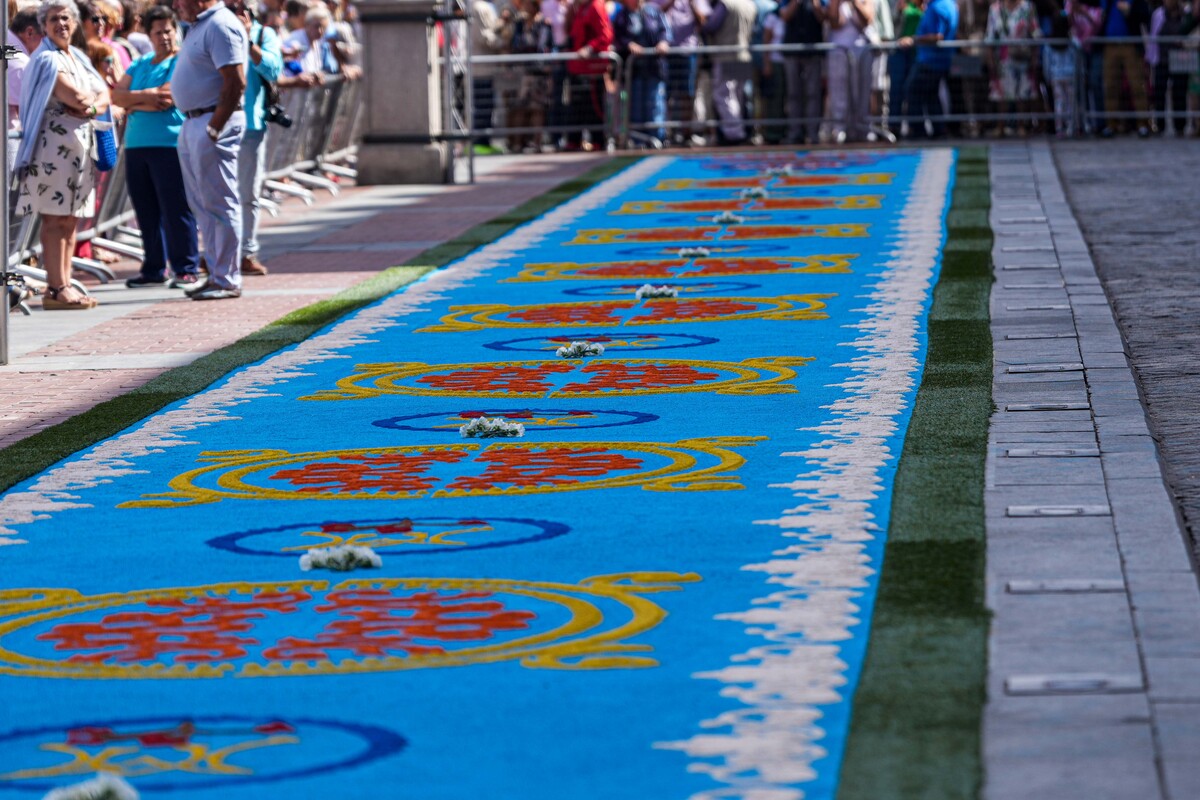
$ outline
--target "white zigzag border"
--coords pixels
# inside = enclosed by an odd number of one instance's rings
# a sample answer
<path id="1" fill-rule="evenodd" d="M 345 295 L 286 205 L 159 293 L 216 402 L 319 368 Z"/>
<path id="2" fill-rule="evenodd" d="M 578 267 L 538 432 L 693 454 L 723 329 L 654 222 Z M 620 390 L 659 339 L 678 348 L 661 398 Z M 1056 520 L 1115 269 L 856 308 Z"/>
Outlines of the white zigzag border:
<path id="1" fill-rule="evenodd" d="M 721 787 L 693 794 L 690 800 L 798 800 L 806 795 L 800 785 L 819 777 L 812 764 L 829 754 L 819 742 L 830 733 L 820 726 L 820 706 L 847 701 L 849 665 L 841 658 L 841 645 L 867 626 L 858 604 L 877 574 L 865 550 L 881 534 L 869 506 L 883 487 L 882 469 L 900 455 L 891 448 L 903 442 L 898 420 L 920 375 L 918 332 L 940 252 L 953 154 L 947 150 L 923 151 L 898 229 L 897 248 L 884 266 L 883 279 L 866 295 L 868 320 L 856 326 L 863 334 L 849 346 L 858 353 L 847 365 L 855 376 L 840 385 L 847 395 L 830 407 L 832 419 L 815 429 L 825 437 L 810 450 L 783 454 L 803 458 L 811 468 L 780 488 L 790 488 L 802 502 L 776 519 L 759 522 L 779 527 L 789 544 L 764 563 L 747 565 L 742 569 L 764 573 L 774 590 L 746 610 L 717 617 L 744 623 L 747 632 L 765 643 L 733 658 L 729 666 L 693 677 L 721 682 L 720 695 L 743 702 L 746 706 L 700 723 L 704 731 L 685 741 L 658 743 L 656 747 L 683 751 L 693 759 L 688 771 L 709 775 Z"/>

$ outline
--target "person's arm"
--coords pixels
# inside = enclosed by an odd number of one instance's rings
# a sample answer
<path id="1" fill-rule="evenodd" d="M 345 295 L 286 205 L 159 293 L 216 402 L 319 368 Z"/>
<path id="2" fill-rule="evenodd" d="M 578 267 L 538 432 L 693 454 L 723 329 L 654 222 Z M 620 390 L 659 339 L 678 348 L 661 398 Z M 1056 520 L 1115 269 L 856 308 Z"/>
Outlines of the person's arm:
<path id="1" fill-rule="evenodd" d="M 944 20 L 939 19 L 935 19 L 936 27 L 931 31 L 909 37 L 904 37 L 898 41 L 898 45 L 902 47 L 910 47 L 916 45 L 933 45 L 945 39 L 942 27 L 946 24 Z M 926 9 L 925 14 L 928 15 L 934 13 L 931 9 Z"/>
<path id="2" fill-rule="evenodd" d="M 629 15 L 624 6 L 619 6 L 611 21 L 613 33 L 613 50 L 624 59 L 631 53 L 636 54 L 642 53 L 643 49 L 632 37 L 629 32 Z"/>
<path id="3" fill-rule="evenodd" d="M 773 68 L 772 58 L 777 54 L 767 51 L 763 53 L 761 72 L 764 78 L 769 78 L 772 76 Z M 775 36 L 771 24 L 764 24 L 763 29 L 763 45 L 768 46 L 775 43 Z M 768 15 L 768 22 L 771 18 Z"/>
<path id="4" fill-rule="evenodd" d="M 309 88 L 323 83 L 323 80 L 319 74 L 309 72 L 305 72 L 297 75 L 281 75 L 278 80 L 276 85 L 281 89 L 290 88 Z"/>
<path id="5" fill-rule="evenodd" d="M 64 73 L 59 72 L 52 90 L 52 95 L 65 106 L 76 116 L 93 118 L 108 109 L 110 100 L 106 89 L 95 93 L 78 88 Z"/>
<path id="6" fill-rule="evenodd" d="M 237 63 L 220 67 L 219 72 L 222 79 L 222 85 L 216 109 L 213 113 L 208 126 L 209 137 L 216 141 L 217 136 L 212 135 L 214 131 L 219 135 L 236 109 L 244 94 L 246 83 L 244 68 L 243 64 Z"/>
<path id="7" fill-rule="evenodd" d="M 871 26 L 875 20 L 874 4 L 869 0 L 852 0 L 863 24 L 860 29 L 864 29 Z"/>
<path id="8" fill-rule="evenodd" d="M 842 27 L 841 14 L 841 2 L 850 2 L 850 0 L 829 0 L 827 10 L 827 18 L 829 23 L 830 29 L 836 30 Z"/>
<path id="9" fill-rule="evenodd" d="M 169 84 L 140 90 L 131 90 L 132 78 L 131 72 L 126 72 L 111 91 L 113 104 L 131 112 L 138 111 L 156 112 L 170 109 L 174 105 Z"/>
<path id="10" fill-rule="evenodd" d="M 507 43 L 503 38 L 503 30 L 504 24 L 489 3 L 476 3 L 474 7 L 476 12 L 481 37 L 486 46 L 494 53 L 498 53 L 506 47 Z"/>
<path id="11" fill-rule="evenodd" d="M 723 2 L 717 2 L 713 7 L 711 13 L 707 15 L 703 23 L 700 27 L 701 32 L 706 35 L 711 35 L 720 29 L 724 22 L 728 13 L 728 10 Z"/>
<path id="12" fill-rule="evenodd" d="M 274 30 L 264 26 L 260 28 L 262 39 L 262 46 L 258 45 L 256 36 L 250 43 L 249 53 L 251 69 L 266 82 L 274 82 L 278 80 L 282 72 L 283 66 L 282 52 L 279 43 L 279 39 Z"/>
<path id="13" fill-rule="evenodd" d="M 587 51 L 587 55 L 593 55 L 597 53 L 608 51 L 614 42 L 614 32 L 610 19 L 606 13 L 596 13 L 593 6 L 589 5 L 588 9 L 596 23 L 594 27 L 595 34 L 586 43 L 582 49 Z"/>
<path id="14" fill-rule="evenodd" d="M 655 45 L 655 51 L 661 54 L 667 52 L 674 43 L 673 35 L 670 26 L 661 10 L 656 6 L 648 5 L 649 13 L 656 16 L 661 30 L 661 35 Z"/>

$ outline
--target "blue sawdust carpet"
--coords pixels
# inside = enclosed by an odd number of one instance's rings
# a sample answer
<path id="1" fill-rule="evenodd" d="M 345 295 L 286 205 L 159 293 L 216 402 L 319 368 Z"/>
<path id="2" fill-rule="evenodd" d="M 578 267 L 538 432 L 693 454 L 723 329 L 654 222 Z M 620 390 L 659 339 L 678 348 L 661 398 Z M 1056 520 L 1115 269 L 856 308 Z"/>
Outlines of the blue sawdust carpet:
<path id="1" fill-rule="evenodd" d="M 925 354 L 925 321 L 938 271 L 955 154 L 940 150 L 648 158 L 465 259 L 12 488 L 0 501 L 0 698 L 0 796 L 35 797 L 106 770 L 125 776 L 144 797 L 300 798 L 545 799 L 832 797 L 868 632 L 896 466 Z M 378 570 L 301 571 L 300 555 L 342 544 L 369 546 L 383 559 Z M 462 438 L 459 428 L 483 417 L 523 425 L 519 438 Z M 560 357 L 573 342 L 589 343 L 590 356 Z"/>

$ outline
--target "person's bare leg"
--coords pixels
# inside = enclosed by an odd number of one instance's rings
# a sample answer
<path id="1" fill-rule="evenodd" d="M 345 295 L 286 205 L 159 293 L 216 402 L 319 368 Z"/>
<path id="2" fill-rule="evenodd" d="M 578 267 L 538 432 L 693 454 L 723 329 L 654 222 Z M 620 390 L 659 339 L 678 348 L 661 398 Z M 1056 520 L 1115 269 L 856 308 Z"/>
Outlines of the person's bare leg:
<path id="1" fill-rule="evenodd" d="M 84 295 L 70 285 L 71 271 L 71 259 L 74 252 L 76 228 L 79 220 L 73 216 L 51 215 L 42 215 L 41 220 L 40 239 L 43 251 L 42 261 L 47 274 L 47 281 L 50 288 L 59 290 L 56 299 L 66 302 L 73 302 L 83 299 Z"/>

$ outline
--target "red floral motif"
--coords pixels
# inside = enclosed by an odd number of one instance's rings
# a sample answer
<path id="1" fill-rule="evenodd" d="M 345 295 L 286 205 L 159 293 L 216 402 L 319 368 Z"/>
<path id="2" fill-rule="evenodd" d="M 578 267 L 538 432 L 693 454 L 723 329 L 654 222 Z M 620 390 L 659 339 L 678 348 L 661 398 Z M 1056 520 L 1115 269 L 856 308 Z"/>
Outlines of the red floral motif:
<path id="1" fill-rule="evenodd" d="M 166 609 L 165 613 L 145 612 L 121 612 L 107 615 L 99 623 L 63 623 L 38 636 L 38 640 L 55 641 L 57 651 L 94 651 L 73 653 L 70 662 L 95 663 L 111 662 L 122 663 L 156 661 L 165 655 L 180 663 L 209 662 L 244 657 L 248 647 L 259 643 L 252 637 L 241 635 L 253 629 L 254 621 L 265 618 L 268 613 L 293 613 L 298 604 L 311 599 L 309 593 L 298 592 L 263 592 L 247 598 L 208 597 L 148 600 L 147 607 Z"/>
<path id="2" fill-rule="evenodd" d="M 809 187 L 845 185 L 857 183 L 857 176 L 847 175 L 800 175 L 796 176 L 780 176 L 778 185 L 785 187 Z"/>
<path id="3" fill-rule="evenodd" d="M 665 212 L 696 213 L 730 211 L 736 211 L 742 208 L 744 202 L 736 200 L 702 200 L 662 202 L 657 210 Z"/>
<path id="4" fill-rule="evenodd" d="M 818 226 L 770 225 L 735 225 L 729 227 L 722 239 L 731 240 L 753 240 L 809 237 L 817 235 Z"/>
<path id="5" fill-rule="evenodd" d="M 394 493 L 419 491 L 431 488 L 440 479 L 422 474 L 436 463 L 455 463 L 465 457 L 465 451 L 431 450 L 414 455 L 390 454 L 373 456 L 363 455 L 340 456 L 335 461 L 320 461 L 306 464 L 298 468 L 281 470 L 270 476 L 272 480 L 285 480 L 303 493 L 354 493 L 367 492 Z"/>
<path id="6" fill-rule="evenodd" d="M 621 320 L 616 312 L 633 307 L 633 301 L 610 301 L 606 302 L 566 304 L 553 304 L 541 306 L 535 306 L 509 312 L 504 316 L 508 319 L 539 324 L 619 324 Z"/>
<path id="7" fill-rule="evenodd" d="M 689 188 L 701 189 L 710 188 L 746 188 L 762 186 L 766 179 L 758 176 L 744 178 L 708 179 L 693 181 Z"/>
<path id="8" fill-rule="evenodd" d="M 598 390 L 617 391 L 635 389 L 651 389 L 678 386 L 691 386 L 720 377 L 717 373 L 698 370 L 690 366 L 678 364 L 670 365 L 627 365 L 613 362 L 589 364 L 581 371 L 595 375 L 588 382 L 567 384 L 560 391 L 565 394 L 576 392 L 593 392 Z"/>
<path id="9" fill-rule="evenodd" d="M 512 393 L 544 393 L 552 387 L 544 376 L 570 372 L 573 368 L 569 363 L 528 366 L 507 365 L 497 366 L 484 366 L 419 377 L 416 382 L 441 390 L 452 392 L 458 391 Z"/>
<path id="10" fill-rule="evenodd" d="M 814 210 L 834 208 L 838 200 L 834 198 L 820 198 L 810 197 L 808 198 L 769 198 L 756 200 L 752 208 L 773 211 Z"/>
<path id="11" fill-rule="evenodd" d="M 464 476 L 454 481 L 448 488 L 463 490 L 490 490 L 501 486 L 522 487 L 546 486 L 578 483 L 580 478 L 601 477 L 618 470 L 633 470 L 641 467 L 642 460 L 598 448 L 575 448 L 552 447 L 538 450 L 518 447 L 490 450 L 478 457 L 476 462 L 489 464 L 483 474 L 476 477 Z"/>
<path id="12" fill-rule="evenodd" d="M 607 265 L 584 267 L 570 272 L 575 275 L 602 278 L 638 277 L 653 278 L 668 278 L 674 275 L 673 270 L 684 266 L 687 262 L 683 260 L 665 260 L 657 261 L 631 262 Z"/>
<path id="13" fill-rule="evenodd" d="M 722 299 L 689 298 L 685 299 L 657 298 L 648 302 L 635 319 L 638 324 L 660 321 L 705 320 L 729 317 L 759 310 L 759 304 L 733 301 Z"/>
<path id="14" fill-rule="evenodd" d="M 354 533 L 368 531 L 383 534 L 412 533 L 414 526 L 412 520 L 405 518 L 394 522 L 371 525 L 359 525 L 352 523 L 324 523 L 319 526 L 320 531 L 324 533 Z"/>
<path id="15" fill-rule="evenodd" d="M 631 229 L 619 231 L 613 241 L 632 242 L 694 241 L 710 239 L 722 229 L 718 227 L 704 227 Z"/>
<path id="16" fill-rule="evenodd" d="M 391 655 L 439 655 L 447 652 L 441 643 L 483 641 L 493 638 L 499 631 L 524 630 L 537 615 L 528 611 L 507 609 L 488 592 L 460 592 L 446 595 L 430 592 L 398 597 L 388 590 L 366 589 L 332 592 L 315 611 L 339 616 L 314 638 L 285 637 L 263 651 L 264 658 L 275 660 L 333 660 L 350 655 L 364 657 L 385 657 Z"/>
<path id="17" fill-rule="evenodd" d="M 710 240 L 722 229 L 712 226 L 702 227 L 671 227 L 636 229 L 591 229 L 577 231 L 575 239 L 568 244 L 597 245 L 633 242 L 685 242 Z"/>
<path id="18" fill-rule="evenodd" d="M 695 262 L 696 271 L 689 273 L 689 277 L 701 277 L 735 275 L 743 273 L 766 273 L 783 272 L 795 269 L 798 265 L 793 262 L 762 258 L 731 258 L 725 259 L 713 258 L 711 259 L 700 259 Z"/>

